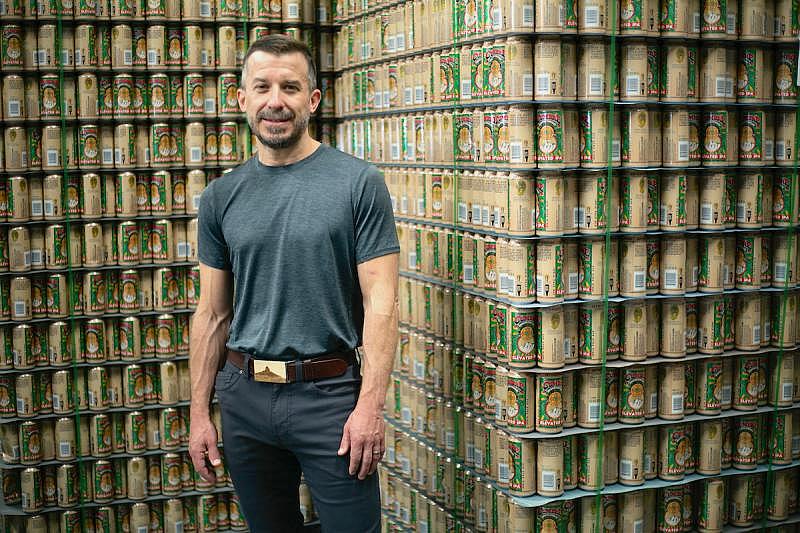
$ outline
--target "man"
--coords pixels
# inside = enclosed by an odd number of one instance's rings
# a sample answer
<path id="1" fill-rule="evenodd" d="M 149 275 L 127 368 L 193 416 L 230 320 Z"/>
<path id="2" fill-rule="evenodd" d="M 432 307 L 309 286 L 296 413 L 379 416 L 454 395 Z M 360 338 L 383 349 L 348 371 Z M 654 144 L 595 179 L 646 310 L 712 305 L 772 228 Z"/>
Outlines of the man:
<path id="1" fill-rule="evenodd" d="M 198 224 L 201 296 L 193 321 L 190 358 L 192 389 L 189 451 L 196 469 L 206 479 L 215 480 L 214 468 L 220 464 L 216 429 L 209 416 L 209 403 L 215 389 L 221 407 L 224 451 L 227 465 L 246 520 L 253 533 L 298 531 L 303 526 L 297 497 L 301 470 L 311 491 L 323 531 L 362 533 L 380 530 L 380 510 L 377 466 L 385 450 L 382 412 L 397 341 L 398 244 L 388 191 L 379 172 L 372 166 L 311 139 L 307 130 L 309 118 L 321 102 L 314 65 L 306 45 L 283 36 L 271 35 L 253 43 L 246 55 L 237 100 L 259 142 L 257 156 L 210 184 L 201 198 Z M 363 358 L 357 358 L 353 350 L 360 345 Z"/>

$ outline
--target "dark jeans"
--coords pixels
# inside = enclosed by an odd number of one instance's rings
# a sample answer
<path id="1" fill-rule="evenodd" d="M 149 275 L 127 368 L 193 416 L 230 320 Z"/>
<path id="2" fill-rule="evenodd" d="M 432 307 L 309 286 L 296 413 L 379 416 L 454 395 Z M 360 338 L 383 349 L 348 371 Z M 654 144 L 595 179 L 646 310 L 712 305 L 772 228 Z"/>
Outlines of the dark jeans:
<path id="1" fill-rule="evenodd" d="M 216 377 L 215 386 L 222 413 L 222 431 L 225 461 L 241 504 L 241 510 L 252 533 L 293 533 L 302 531 L 302 516 L 300 512 L 298 490 L 302 470 L 324 533 L 367 533 L 380 531 L 380 498 L 377 472 L 362 482 L 348 472 L 349 456 L 337 456 L 345 422 L 354 408 L 361 387 L 357 368 L 351 366 L 343 377 L 288 384 L 257 383 L 227 361 Z"/>

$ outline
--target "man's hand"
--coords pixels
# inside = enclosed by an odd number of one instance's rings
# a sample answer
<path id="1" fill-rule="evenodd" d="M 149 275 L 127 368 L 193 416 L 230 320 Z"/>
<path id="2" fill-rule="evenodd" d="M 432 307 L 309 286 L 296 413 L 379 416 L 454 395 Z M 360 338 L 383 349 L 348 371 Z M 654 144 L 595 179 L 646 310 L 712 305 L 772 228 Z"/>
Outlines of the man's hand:
<path id="1" fill-rule="evenodd" d="M 189 449 L 189 453 L 196 471 L 207 481 L 211 483 L 216 483 L 216 476 L 214 468 L 209 467 L 209 461 L 212 467 L 216 467 L 221 464 L 221 460 L 217 445 L 217 431 L 212 421 L 209 416 L 202 417 L 192 416 L 190 424 Z"/>
<path id="2" fill-rule="evenodd" d="M 357 474 L 359 480 L 363 480 L 376 471 L 377 467 L 385 452 L 384 440 L 385 428 L 382 411 L 369 408 L 364 408 L 357 405 L 344 426 L 343 433 L 338 455 L 343 456 L 350 452 L 349 472 L 351 476 Z"/>

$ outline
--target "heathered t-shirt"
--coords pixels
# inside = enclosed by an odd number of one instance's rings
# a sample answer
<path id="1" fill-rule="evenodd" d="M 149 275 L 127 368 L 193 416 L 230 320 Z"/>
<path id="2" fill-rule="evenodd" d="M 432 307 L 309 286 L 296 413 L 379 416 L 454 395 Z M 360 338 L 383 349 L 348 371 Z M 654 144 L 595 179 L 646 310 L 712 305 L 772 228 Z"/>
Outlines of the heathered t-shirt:
<path id="1" fill-rule="evenodd" d="M 355 348 L 361 344 L 364 311 L 357 273 L 358 264 L 380 256 L 398 252 L 399 247 L 389 194 L 381 174 L 374 166 L 323 144 L 311 156 L 287 166 L 273 167 L 263 165 L 255 156 L 231 172 L 211 182 L 201 197 L 198 222 L 199 258 L 202 263 L 214 268 L 232 271 L 234 279 L 234 306 L 227 347 L 264 359 L 289 360 Z"/>

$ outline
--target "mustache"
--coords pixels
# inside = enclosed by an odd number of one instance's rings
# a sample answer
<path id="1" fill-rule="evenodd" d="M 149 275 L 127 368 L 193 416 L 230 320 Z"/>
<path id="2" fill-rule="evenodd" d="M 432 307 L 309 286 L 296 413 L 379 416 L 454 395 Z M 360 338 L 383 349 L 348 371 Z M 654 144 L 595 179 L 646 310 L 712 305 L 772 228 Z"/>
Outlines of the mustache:
<path id="1" fill-rule="evenodd" d="M 289 120 L 294 118 L 294 113 L 287 109 L 287 110 L 277 112 L 263 111 L 257 113 L 256 118 L 266 120 Z"/>

